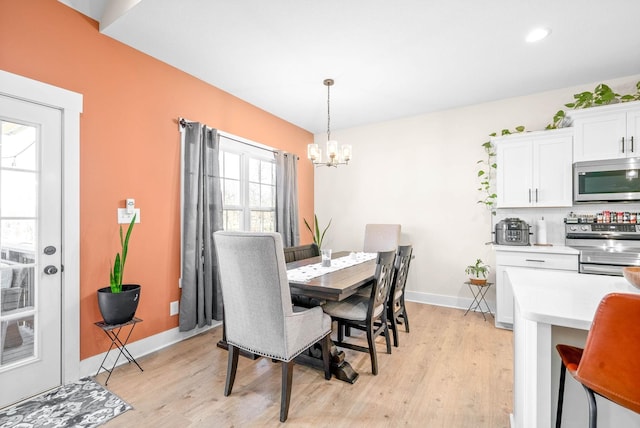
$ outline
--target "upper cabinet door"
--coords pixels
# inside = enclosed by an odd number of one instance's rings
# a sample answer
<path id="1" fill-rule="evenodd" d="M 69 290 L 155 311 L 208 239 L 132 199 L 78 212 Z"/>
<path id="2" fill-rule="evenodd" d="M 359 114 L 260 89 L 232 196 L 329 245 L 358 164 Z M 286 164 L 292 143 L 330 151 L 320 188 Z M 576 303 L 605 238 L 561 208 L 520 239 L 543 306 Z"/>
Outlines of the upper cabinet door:
<path id="1" fill-rule="evenodd" d="M 533 185 L 534 193 L 533 200 L 535 206 L 554 207 L 572 206 L 573 201 L 572 194 L 572 140 L 571 136 L 551 138 L 544 138 L 533 142 Z"/>
<path id="2" fill-rule="evenodd" d="M 627 133 L 626 131 L 627 138 L 630 148 L 633 157 L 640 157 L 640 109 L 626 113 L 627 115 L 626 119 L 627 125 Z"/>
<path id="3" fill-rule="evenodd" d="M 591 117 L 576 119 L 574 122 L 576 145 L 575 143 L 574 161 L 581 161 L 622 158 L 627 156 L 627 148 L 625 147 L 626 123 L 626 113 L 610 113 Z"/>
<path id="4" fill-rule="evenodd" d="M 568 112 L 568 116 L 573 120 L 573 126 L 575 130 L 574 147 L 574 162 L 581 161 L 601 160 L 631 157 L 640 157 L 640 147 L 638 143 L 640 128 L 640 102 L 631 102 L 595 107 Z"/>
<path id="5" fill-rule="evenodd" d="M 532 149 L 530 140 L 522 141 L 506 141 L 502 142 L 497 145 L 497 168 L 496 172 L 497 182 L 497 204 L 498 208 L 516 207 L 522 207 L 531 206 L 532 200 Z"/>

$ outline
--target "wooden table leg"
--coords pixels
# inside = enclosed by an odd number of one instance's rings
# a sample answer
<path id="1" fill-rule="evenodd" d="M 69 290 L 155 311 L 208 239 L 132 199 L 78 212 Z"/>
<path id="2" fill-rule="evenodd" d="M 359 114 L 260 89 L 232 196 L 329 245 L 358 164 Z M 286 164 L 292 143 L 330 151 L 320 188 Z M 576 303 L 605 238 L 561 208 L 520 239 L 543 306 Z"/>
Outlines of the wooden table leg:
<path id="1" fill-rule="evenodd" d="M 339 351 L 332 341 L 331 351 L 330 349 L 331 357 L 331 371 L 334 376 L 338 379 L 352 384 L 355 383 L 359 376 L 359 375 L 352 367 L 348 362 L 343 359 L 345 355 L 343 351 Z"/>
<path id="2" fill-rule="evenodd" d="M 339 350 L 331 340 L 330 356 L 331 360 L 330 364 L 331 368 L 331 373 L 338 379 L 353 384 L 357 380 L 359 375 L 345 359 L 345 353 Z M 321 345 L 317 343 L 311 347 L 296 358 L 296 362 L 305 365 L 321 369 L 323 369 Z"/>

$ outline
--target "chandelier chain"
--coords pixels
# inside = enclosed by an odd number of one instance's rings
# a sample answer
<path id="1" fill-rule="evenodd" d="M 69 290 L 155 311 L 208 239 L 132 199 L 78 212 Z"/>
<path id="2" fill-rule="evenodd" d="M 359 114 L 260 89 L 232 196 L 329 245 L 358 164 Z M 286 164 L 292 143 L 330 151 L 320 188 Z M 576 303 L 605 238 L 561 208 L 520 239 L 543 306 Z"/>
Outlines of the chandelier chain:
<path id="1" fill-rule="evenodd" d="M 327 141 L 331 141 L 330 122 L 330 90 L 331 84 L 327 84 Z"/>

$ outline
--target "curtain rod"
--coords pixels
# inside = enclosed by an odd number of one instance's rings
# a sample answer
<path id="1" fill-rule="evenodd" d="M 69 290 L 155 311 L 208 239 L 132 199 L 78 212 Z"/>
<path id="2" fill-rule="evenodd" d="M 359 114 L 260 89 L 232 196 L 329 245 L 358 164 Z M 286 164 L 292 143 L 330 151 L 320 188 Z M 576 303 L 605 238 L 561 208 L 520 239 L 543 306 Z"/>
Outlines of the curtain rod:
<path id="1" fill-rule="evenodd" d="M 285 154 L 285 155 L 289 153 L 280 150 L 276 150 L 263 146 L 258 143 L 253 143 L 246 140 L 237 139 L 242 137 L 235 137 L 231 134 L 229 134 L 223 131 L 218 130 L 218 133 L 225 138 L 243 144 L 259 149 L 267 151 L 273 153 L 281 152 Z M 178 124 L 183 128 L 192 123 L 197 123 L 183 118 L 181 116 L 178 120 Z M 211 129 L 213 129 L 206 125 L 203 125 Z M 296 156 L 296 159 L 299 160 L 299 157 Z"/>

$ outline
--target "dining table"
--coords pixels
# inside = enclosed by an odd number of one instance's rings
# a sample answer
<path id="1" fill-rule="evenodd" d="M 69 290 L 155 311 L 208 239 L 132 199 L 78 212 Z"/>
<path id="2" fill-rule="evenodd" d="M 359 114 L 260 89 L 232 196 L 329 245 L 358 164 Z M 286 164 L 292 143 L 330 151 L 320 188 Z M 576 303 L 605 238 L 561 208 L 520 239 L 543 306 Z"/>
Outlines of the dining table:
<path id="1" fill-rule="evenodd" d="M 354 294 L 362 287 L 369 285 L 373 282 L 376 268 L 376 253 L 359 253 L 344 251 L 332 253 L 332 266 L 328 268 L 322 266 L 322 257 L 318 256 L 287 263 L 287 268 L 292 299 L 302 298 L 314 305 L 320 304 L 324 301 L 341 301 Z M 331 358 L 331 372 L 336 378 L 353 384 L 359 375 L 345 359 L 345 353 L 337 348 L 333 343 L 330 350 Z M 315 366 L 322 367 L 320 344 L 298 357 L 305 363 Z"/>

